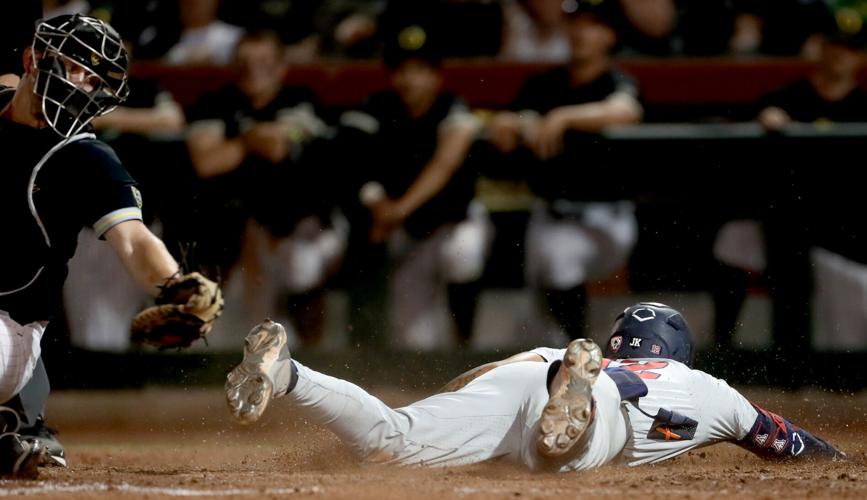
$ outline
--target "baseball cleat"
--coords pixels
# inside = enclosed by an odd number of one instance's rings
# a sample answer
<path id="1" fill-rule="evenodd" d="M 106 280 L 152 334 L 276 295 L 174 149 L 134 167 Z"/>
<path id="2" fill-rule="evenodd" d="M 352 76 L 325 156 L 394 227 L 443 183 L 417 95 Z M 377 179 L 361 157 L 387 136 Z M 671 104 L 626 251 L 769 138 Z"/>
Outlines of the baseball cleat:
<path id="1" fill-rule="evenodd" d="M 33 440 L 37 439 L 44 445 L 46 452 L 44 465 L 48 466 L 67 467 L 67 462 L 65 456 L 65 450 L 63 446 L 57 438 L 58 432 L 54 429 L 45 425 L 44 419 L 40 415 L 32 427 L 19 429 L 19 433 L 24 440 Z"/>
<path id="2" fill-rule="evenodd" d="M 37 439 L 23 439 L 18 433 L 8 432 L 0 435 L 0 477 L 16 479 L 36 479 L 39 475 L 39 466 L 46 464 L 46 457 L 47 453 L 44 445 Z"/>
<path id="3" fill-rule="evenodd" d="M 292 381 L 293 372 L 290 353 L 287 346 L 287 335 L 283 326 L 270 320 L 266 320 L 254 327 L 245 338 L 244 355 L 243 361 L 228 374 L 225 386 L 227 402 L 231 412 L 240 422 L 246 424 L 254 422 L 259 419 L 272 399 L 284 395 Z"/>
<path id="4" fill-rule="evenodd" d="M 561 365 L 549 389 L 550 398 L 544 409 L 539 422 L 539 433 L 537 437 L 537 450 L 543 456 L 550 458 L 558 458 L 569 452 L 584 433 L 592 420 L 593 409 L 592 386 L 601 371 L 602 363 L 602 354 L 600 348 L 590 339 L 577 339 L 570 342 Z"/>

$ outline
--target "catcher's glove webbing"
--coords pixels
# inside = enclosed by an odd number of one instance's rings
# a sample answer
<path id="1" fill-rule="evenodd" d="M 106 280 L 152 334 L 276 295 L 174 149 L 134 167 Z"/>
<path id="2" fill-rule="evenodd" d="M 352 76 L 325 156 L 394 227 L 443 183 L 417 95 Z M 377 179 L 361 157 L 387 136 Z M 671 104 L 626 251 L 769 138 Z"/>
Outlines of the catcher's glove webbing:
<path id="1" fill-rule="evenodd" d="M 133 342 L 150 344 L 162 348 L 186 348 L 196 340 L 205 336 L 211 329 L 215 320 L 221 315 L 224 303 L 219 285 L 196 272 L 170 278 L 162 287 L 154 305 L 140 312 L 133 320 L 131 329 Z"/>

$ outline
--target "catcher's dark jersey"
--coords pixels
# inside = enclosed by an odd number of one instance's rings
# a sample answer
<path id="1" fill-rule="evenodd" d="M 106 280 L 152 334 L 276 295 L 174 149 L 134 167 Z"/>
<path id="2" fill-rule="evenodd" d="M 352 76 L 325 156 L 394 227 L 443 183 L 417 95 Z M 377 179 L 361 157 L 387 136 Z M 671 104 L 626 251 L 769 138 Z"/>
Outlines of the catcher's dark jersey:
<path id="1" fill-rule="evenodd" d="M 366 180 L 376 180 L 382 184 L 390 198 L 395 199 L 404 194 L 432 158 L 437 147 L 440 130 L 449 123 L 473 118 L 463 101 L 453 94 L 440 94 L 426 115 L 413 119 L 397 93 L 383 92 L 374 95 L 357 111 L 344 114 L 340 124 L 361 129 L 373 135 L 374 158 L 362 165 L 367 171 Z M 474 195 L 475 177 L 466 169 L 460 169 L 445 188 L 409 217 L 405 225 L 408 232 L 416 237 L 424 237 L 444 223 L 466 219 L 468 205 Z"/>
<path id="2" fill-rule="evenodd" d="M 75 252 L 79 231 L 86 226 L 92 226 L 100 237 L 114 225 L 127 220 L 141 219 L 141 199 L 134 182 L 111 149 L 90 134 L 78 134 L 79 139 L 51 152 L 61 139 L 51 128 L 37 129 L 0 118 L 0 149 L 5 155 L 0 168 L 0 225 L 3 235 L 0 245 L 0 308 L 21 324 L 50 319 L 61 303 L 62 286 L 67 274 L 67 262 Z M 0 87 L 0 108 L 5 106 L 13 90 Z"/>

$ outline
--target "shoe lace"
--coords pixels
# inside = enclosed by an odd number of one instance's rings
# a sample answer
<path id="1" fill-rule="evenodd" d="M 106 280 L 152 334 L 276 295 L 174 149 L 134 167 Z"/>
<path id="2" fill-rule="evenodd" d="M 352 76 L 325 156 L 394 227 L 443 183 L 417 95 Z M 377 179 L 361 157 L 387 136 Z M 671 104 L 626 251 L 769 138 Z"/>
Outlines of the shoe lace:
<path id="1" fill-rule="evenodd" d="M 12 435 L 17 434 L 21 426 L 21 420 L 18 412 L 11 408 L 4 406 L 0 406 L 0 439 L 8 435 Z M 11 421 L 8 415 L 10 415 L 14 418 Z M 13 421 L 15 425 L 10 425 Z"/>

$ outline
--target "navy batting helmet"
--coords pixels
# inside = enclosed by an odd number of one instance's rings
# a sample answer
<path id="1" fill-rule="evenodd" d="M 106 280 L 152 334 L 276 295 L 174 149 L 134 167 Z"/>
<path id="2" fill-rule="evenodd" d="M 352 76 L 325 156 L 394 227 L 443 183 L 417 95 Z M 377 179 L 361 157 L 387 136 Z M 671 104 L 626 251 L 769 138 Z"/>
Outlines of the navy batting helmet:
<path id="1" fill-rule="evenodd" d="M 127 81 L 128 56 L 119 34 L 102 20 L 77 14 L 58 16 L 44 21 L 37 26 L 33 42 L 33 61 L 38 73 L 34 90 L 42 100 L 42 112 L 47 123 L 60 135 L 67 138 L 81 131 L 94 117 L 107 113 L 126 99 L 129 92 Z"/>
<path id="2" fill-rule="evenodd" d="M 605 347 L 604 356 L 610 359 L 649 358 L 663 358 L 675 360 L 691 366 L 694 349 L 692 335 L 688 325 L 680 312 L 666 305 L 652 302 L 641 302 L 624 310 L 615 321 L 611 335 Z"/>

